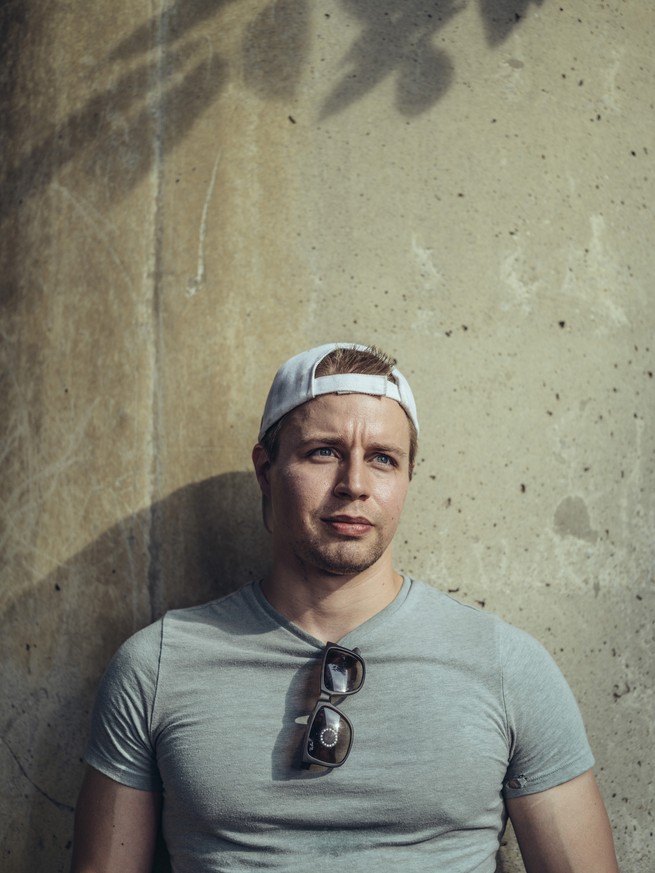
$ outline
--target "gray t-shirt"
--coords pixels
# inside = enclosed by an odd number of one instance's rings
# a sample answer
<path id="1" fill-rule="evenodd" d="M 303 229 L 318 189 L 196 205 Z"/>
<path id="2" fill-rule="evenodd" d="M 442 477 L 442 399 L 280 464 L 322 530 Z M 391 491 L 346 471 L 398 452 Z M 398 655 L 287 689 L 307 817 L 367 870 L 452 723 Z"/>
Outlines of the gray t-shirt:
<path id="1" fill-rule="evenodd" d="M 266 870 L 334 873 L 335 866 L 350 873 L 419 873 L 493 873 L 506 817 L 503 798 L 545 790 L 587 771 L 594 764 L 578 709 L 567 684 L 550 656 L 534 639 L 496 617 L 457 602 L 425 584 L 405 578 L 401 592 L 387 608 L 337 642 L 360 649 L 368 667 L 364 688 L 341 704 L 354 726 L 353 749 L 344 766 L 333 770 L 300 767 L 303 723 L 318 696 L 322 643 L 286 620 L 270 606 L 255 583 L 207 605 L 172 612 L 126 641 L 110 664 L 97 697 L 87 763 L 118 782 L 142 790 L 163 790 L 163 829 L 175 873 Z"/>

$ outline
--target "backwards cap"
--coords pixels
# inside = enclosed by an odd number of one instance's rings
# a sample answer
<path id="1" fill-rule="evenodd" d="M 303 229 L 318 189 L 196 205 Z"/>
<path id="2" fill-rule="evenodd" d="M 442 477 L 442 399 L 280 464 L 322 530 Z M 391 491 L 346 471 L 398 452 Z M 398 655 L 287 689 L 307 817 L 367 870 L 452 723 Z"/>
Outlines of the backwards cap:
<path id="1" fill-rule="evenodd" d="M 331 352 L 339 348 L 368 351 L 368 346 L 349 343 L 332 343 L 319 346 L 294 356 L 280 367 L 272 383 L 266 402 L 258 439 L 260 440 L 269 428 L 291 410 L 318 396 L 331 393 L 357 393 L 388 397 L 398 402 L 411 420 L 418 434 L 419 429 L 415 402 L 409 383 L 395 366 L 391 372 L 398 384 L 393 383 L 384 375 L 373 375 L 354 373 L 344 373 L 322 376 L 315 375 L 319 363 Z"/>

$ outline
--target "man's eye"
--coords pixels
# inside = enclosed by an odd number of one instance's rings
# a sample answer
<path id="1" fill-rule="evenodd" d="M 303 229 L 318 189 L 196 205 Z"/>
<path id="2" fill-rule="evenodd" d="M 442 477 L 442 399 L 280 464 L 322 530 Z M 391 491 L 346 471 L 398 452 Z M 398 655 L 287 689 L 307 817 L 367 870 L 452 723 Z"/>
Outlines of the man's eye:
<path id="1" fill-rule="evenodd" d="M 329 447 L 319 447 L 314 449 L 311 454 L 315 456 L 324 457 L 329 457 L 334 454 L 334 450 Z"/>
<path id="2" fill-rule="evenodd" d="M 376 460 L 383 465 L 388 465 L 392 466 L 394 464 L 394 460 L 389 456 L 385 454 L 376 454 Z"/>

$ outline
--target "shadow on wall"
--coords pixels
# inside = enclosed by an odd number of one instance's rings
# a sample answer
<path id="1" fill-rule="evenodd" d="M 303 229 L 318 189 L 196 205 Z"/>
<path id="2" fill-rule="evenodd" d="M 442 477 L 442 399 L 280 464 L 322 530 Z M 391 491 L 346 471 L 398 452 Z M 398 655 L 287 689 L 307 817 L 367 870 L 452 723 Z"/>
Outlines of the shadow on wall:
<path id="1" fill-rule="evenodd" d="M 56 174 L 75 159 L 76 171 L 87 175 L 110 203 L 127 194 L 159 160 L 183 141 L 198 118 L 217 100 L 232 75 L 242 76 L 246 86 L 263 99 L 289 100 L 298 89 L 310 49 L 310 16 L 318 15 L 307 0 L 273 0 L 262 7 L 240 34 L 240 51 L 236 70 L 214 50 L 213 38 L 242 20 L 236 16 L 225 22 L 223 14 L 236 0 L 172 0 L 164 10 L 140 26 L 96 62 L 76 57 L 78 67 L 86 63 L 85 76 L 91 96 L 62 120 L 35 118 L 29 127 L 35 143 L 3 172 L 0 219 L 9 214 L 32 194 L 46 189 Z M 457 65 L 448 48 L 435 48 L 434 37 L 466 4 L 465 0 L 341 0 L 341 7 L 361 25 L 358 35 L 342 54 L 344 73 L 321 103 L 318 114 L 321 120 L 347 109 L 390 75 L 396 78 L 396 111 L 409 118 L 427 111 L 447 92 Z M 527 8 L 544 0 L 477 0 L 488 44 L 493 48 L 503 42 L 525 16 Z M 36 16 L 44 41 L 47 37 L 47 12 L 27 16 L 21 4 L 9 4 L 0 18 L 0 48 L 11 71 L 28 28 L 32 43 Z M 8 75 L 1 99 L 13 105 L 14 115 L 4 120 L 5 131 L 22 130 L 27 94 L 21 94 L 14 76 Z M 56 91 L 58 77 L 64 81 L 61 71 L 52 70 L 52 107 L 62 102 Z"/>
<path id="2" fill-rule="evenodd" d="M 186 486 L 150 507 L 121 521 L 29 591 L 22 591 L 4 614 L 4 632 L 0 642 L 8 717 L 2 727 L 2 750 L 10 776 L 5 785 L 17 820 L 7 826 L 2 848 L 9 873 L 36 870 L 66 873 L 70 866 L 74 808 L 83 773 L 82 757 L 88 734 L 91 709 L 99 679 L 116 649 L 127 637 L 168 609 L 204 602 L 233 591 L 250 580 L 262 576 L 269 562 L 269 541 L 260 517 L 260 497 L 254 474 L 229 473 Z M 160 839 L 153 873 L 168 873 L 170 867 L 167 852 Z M 507 869 L 501 852 L 498 862 L 499 873 Z"/>
<path id="3" fill-rule="evenodd" d="M 2 729 L 2 752 L 10 778 L 6 788 L 17 818 L 4 836 L 3 856 L 10 861 L 10 870 L 69 870 L 74 808 L 83 772 L 82 757 L 88 733 L 90 714 L 97 684 L 110 658 L 124 639 L 168 609 L 198 603 L 226 594 L 264 573 L 268 560 L 268 537 L 261 523 L 259 493 L 254 474 L 230 473 L 186 486 L 145 510 L 121 521 L 31 590 L 21 592 L 5 611 L 1 650 L 8 715 Z M 167 870 L 164 854 L 156 870 Z"/>
<path id="4" fill-rule="evenodd" d="M 395 109 L 406 118 L 428 111 L 446 92 L 455 74 L 456 60 L 446 48 L 435 48 L 435 35 L 468 5 L 462 0 L 406 0 L 402 3 L 392 0 L 341 0 L 341 4 L 350 15 L 362 23 L 361 32 L 344 56 L 347 71 L 323 103 L 319 118 L 324 119 L 343 110 L 364 96 L 388 76 L 394 76 L 396 94 Z M 524 16 L 526 8 L 534 3 L 540 5 L 544 0 L 478 0 L 488 45 L 494 47 L 503 42 Z"/>
<path id="5" fill-rule="evenodd" d="M 15 809 L 16 821 L 7 828 L 2 849 L 11 873 L 33 870 L 67 873 L 71 856 L 74 808 L 83 773 L 82 757 L 88 734 L 91 709 L 99 679 L 116 649 L 128 636 L 169 609 L 203 602 L 232 592 L 250 580 L 262 576 L 269 562 L 269 541 L 261 520 L 259 491 L 253 474 L 229 473 L 186 486 L 150 507 L 120 522 L 30 590 L 21 592 L 5 613 L 0 655 L 4 671 L 8 718 L 2 728 L 3 755 L 9 762 L 6 790 Z M 168 873 L 170 866 L 166 850 L 160 839 L 153 873 Z M 505 871 L 502 854 L 498 861 L 498 873 Z"/>

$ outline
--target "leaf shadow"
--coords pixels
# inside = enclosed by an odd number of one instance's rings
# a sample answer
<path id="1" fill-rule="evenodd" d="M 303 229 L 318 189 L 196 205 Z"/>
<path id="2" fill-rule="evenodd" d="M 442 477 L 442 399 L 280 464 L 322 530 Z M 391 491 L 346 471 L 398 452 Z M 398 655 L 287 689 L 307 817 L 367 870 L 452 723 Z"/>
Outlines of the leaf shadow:
<path id="1" fill-rule="evenodd" d="M 91 182 L 99 208 L 108 207 L 128 195 L 145 175 L 186 138 L 195 124 L 220 95 L 236 71 L 214 48 L 223 13 L 236 0 L 174 0 L 108 51 L 104 58 L 88 70 L 88 98 L 59 121 L 46 114 L 32 129 L 39 131 L 32 143 L 5 158 L 0 183 L 4 194 L 0 203 L 0 220 L 12 214 L 32 196 L 46 189 L 59 172 L 75 161 L 75 173 Z M 395 76 L 395 108 L 402 117 L 415 117 L 431 109 L 452 84 L 456 63 L 448 50 L 433 43 L 440 30 L 465 8 L 467 0 L 406 0 L 401 5 L 393 0 L 339 0 L 348 15 L 361 23 L 362 30 L 343 57 L 344 72 L 318 108 L 318 122 L 346 110 L 390 76 Z M 306 0 L 270 0 L 247 22 L 242 32 L 239 57 L 244 85 L 264 100 L 288 100 L 296 97 L 311 46 L 311 4 Z M 477 0 L 490 47 L 501 44 L 525 16 L 529 6 L 542 4 L 543 0 Z M 0 29 L 9 45 L 9 68 L 20 52 L 20 40 L 28 25 L 20 4 L 14 4 L 0 20 Z M 2 123 L 6 131 L 19 130 L 23 99 L 9 75 L 3 89 L 10 109 Z"/>
<path id="2" fill-rule="evenodd" d="M 466 8 L 468 0 L 407 0 L 402 4 L 389 0 L 341 0 L 341 4 L 349 15 L 361 22 L 362 30 L 344 57 L 345 72 L 324 101 L 320 110 L 320 119 L 324 120 L 344 110 L 362 98 L 389 76 L 395 76 L 395 105 L 399 114 L 410 118 L 430 110 L 452 85 L 455 72 L 455 61 L 447 50 L 434 45 L 435 37 L 455 16 Z M 531 3 L 541 4 L 544 0 L 479 0 L 479 12 L 482 18 L 488 45 L 495 47 L 504 41 L 525 15 L 525 11 Z"/>
<path id="3" fill-rule="evenodd" d="M 545 0 L 478 0 L 480 13 L 483 21 L 487 43 L 491 47 L 495 47 L 503 43 L 526 16 L 531 5 L 541 6 Z"/>
<path id="4" fill-rule="evenodd" d="M 342 5 L 350 15 L 362 22 L 363 29 L 346 54 L 344 62 L 348 69 L 323 103 L 319 118 L 325 119 L 345 109 L 368 93 L 390 75 L 396 74 L 396 108 L 401 115 L 412 116 L 424 112 L 436 103 L 449 87 L 453 73 L 453 64 L 446 52 L 434 48 L 432 38 L 456 14 L 465 7 L 461 0 L 434 0 L 428 3 L 414 0 L 399 4 L 391 0 L 381 0 L 375 4 L 362 0 L 341 0 Z"/>
<path id="5" fill-rule="evenodd" d="M 107 208 L 128 194 L 162 157 L 183 141 L 199 118 L 218 97 L 228 82 L 228 65 L 214 50 L 207 33 L 198 34 L 198 27 L 234 0 L 175 0 L 160 17 L 154 16 L 113 49 L 88 72 L 87 98 L 61 120 L 41 119 L 41 126 L 35 142 L 23 149 L 12 163 L 6 162 L 0 182 L 4 195 L 0 204 L 0 220 L 11 214 L 33 195 L 46 189 L 56 175 L 75 160 L 75 172 L 94 185 L 94 196 Z M 19 95 L 13 94 L 13 114 L 21 111 Z"/>

